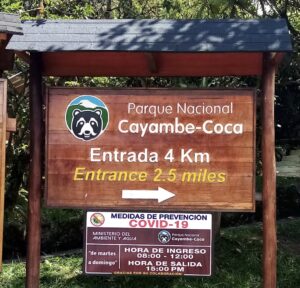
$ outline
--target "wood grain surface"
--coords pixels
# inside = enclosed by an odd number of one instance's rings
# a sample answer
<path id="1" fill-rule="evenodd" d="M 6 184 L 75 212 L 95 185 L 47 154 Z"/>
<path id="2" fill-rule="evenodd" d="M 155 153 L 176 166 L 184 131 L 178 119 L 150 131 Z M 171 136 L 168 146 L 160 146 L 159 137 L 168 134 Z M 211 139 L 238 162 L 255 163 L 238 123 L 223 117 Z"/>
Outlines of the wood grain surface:
<path id="1" fill-rule="evenodd" d="M 5 151 L 6 131 L 6 112 L 7 90 L 7 84 L 6 80 L 2 79 L 0 79 L 0 269 L 2 269 L 2 265 L 3 233 L 4 208 L 5 181 Z"/>
<path id="2" fill-rule="evenodd" d="M 49 88 L 47 92 L 46 185 L 46 202 L 48 206 L 61 207 L 100 208 L 137 210 L 138 209 L 194 211 L 198 210 L 221 211 L 254 211 L 255 131 L 255 102 L 254 91 L 249 89 L 233 90 L 186 90 L 138 89 L 116 90 Z M 109 111 L 109 122 L 107 128 L 97 139 L 86 141 L 76 138 L 68 129 L 65 119 L 65 114 L 70 102 L 80 95 L 93 95 L 105 103 Z M 129 133 L 129 125 L 133 123 L 159 125 L 163 123 L 175 123 L 175 118 L 183 125 L 193 124 L 197 128 L 193 133 L 147 132 L 143 135 L 139 132 Z M 122 199 L 122 190 L 156 190 L 159 186 L 175 194 L 175 196 L 159 203 L 154 199 Z M 144 149 L 157 155 L 156 161 L 145 160 L 135 161 L 124 156 L 123 162 L 119 152 L 134 153 L 146 153 Z M 242 132 L 227 134 L 213 131 L 215 125 L 220 128 L 229 123 L 242 125 Z M 146 106 L 172 107 L 167 111 L 155 116 L 147 110 Z M 110 159 L 103 154 L 92 159 L 102 161 L 92 162 L 91 148 L 98 149 L 97 153 L 119 151 Z M 210 113 L 208 106 L 224 108 L 224 112 Z M 194 110 L 184 111 L 178 108 L 185 104 Z M 197 113 L 191 113 L 199 106 L 206 107 L 204 112 L 199 108 Z M 121 172 L 127 173 L 125 177 L 114 176 Z M 142 107 L 143 112 L 131 107 Z M 128 174 L 135 176 L 130 181 Z M 169 152 L 174 158 L 168 159 Z M 121 124 L 122 120 L 129 121 Z"/>
<path id="3" fill-rule="evenodd" d="M 43 75 L 52 76 L 136 76 L 140 77 L 145 76 L 202 76 L 224 76 L 261 75 L 262 69 L 262 53 L 251 52 L 231 53 L 181 53 L 161 52 L 151 53 L 149 58 L 149 53 L 139 52 L 75 52 L 69 51 L 67 52 L 48 52 L 42 54 L 43 66 Z"/>

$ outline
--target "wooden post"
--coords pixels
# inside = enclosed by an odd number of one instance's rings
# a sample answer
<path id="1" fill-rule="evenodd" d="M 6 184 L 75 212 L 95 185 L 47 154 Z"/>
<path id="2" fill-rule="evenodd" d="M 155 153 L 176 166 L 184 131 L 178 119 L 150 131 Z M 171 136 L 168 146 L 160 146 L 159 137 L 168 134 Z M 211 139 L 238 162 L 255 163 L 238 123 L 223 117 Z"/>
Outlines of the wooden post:
<path id="1" fill-rule="evenodd" d="M 30 166 L 29 187 L 28 210 L 27 246 L 26 275 L 26 288 L 35 288 L 39 287 L 40 259 L 41 227 L 41 195 L 42 161 L 42 114 L 42 87 L 41 64 L 41 58 L 39 53 L 31 53 L 30 60 L 30 133 Z"/>
<path id="2" fill-rule="evenodd" d="M 3 79 L 0 79 L 0 272 L 2 269 L 2 263 L 3 241 L 3 235 L 4 209 L 5 175 L 5 166 L 6 143 L 5 145 L 6 137 L 6 124 L 7 118 L 6 120 L 7 94 L 7 81 Z"/>
<path id="3" fill-rule="evenodd" d="M 271 53 L 265 53 L 264 55 L 262 88 L 263 94 L 263 122 L 262 145 L 263 177 L 263 288 L 276 288 L 277 245 L 276 234 L 276 175 L 275 152 L 274 104 L 275 77 L 276 65 Z"/>

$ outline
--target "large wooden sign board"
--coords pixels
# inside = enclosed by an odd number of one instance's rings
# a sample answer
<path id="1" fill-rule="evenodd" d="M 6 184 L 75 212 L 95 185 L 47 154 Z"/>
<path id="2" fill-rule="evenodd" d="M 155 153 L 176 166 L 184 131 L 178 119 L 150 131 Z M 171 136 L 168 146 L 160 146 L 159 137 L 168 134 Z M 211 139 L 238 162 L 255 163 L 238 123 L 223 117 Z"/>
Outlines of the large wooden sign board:
<path id="1" fill-rule="evenodd" d="M 255 104 L 254 91 L 249 89 L 241 90 L 109 90 L 50 88 L 48 92 L 47 117 L 47 177 L 46 181 L 47 191 L 46 201 L 48 206 L 67 207 L 89 207 L 139 209 L 196 210 L 203 209 L 213 211 L 254 211 Z"/>
<path id="2" fill-rule="evenodd" d="M 4 212 L 4 208 L 5 176 L 5 152 L 6 130 L 6 111 L 7 89 L 7 84 L 6 80 L 0 79 L 0 269 L 2 265 L 2 260 L 3 238 L 3 228 Z"/>

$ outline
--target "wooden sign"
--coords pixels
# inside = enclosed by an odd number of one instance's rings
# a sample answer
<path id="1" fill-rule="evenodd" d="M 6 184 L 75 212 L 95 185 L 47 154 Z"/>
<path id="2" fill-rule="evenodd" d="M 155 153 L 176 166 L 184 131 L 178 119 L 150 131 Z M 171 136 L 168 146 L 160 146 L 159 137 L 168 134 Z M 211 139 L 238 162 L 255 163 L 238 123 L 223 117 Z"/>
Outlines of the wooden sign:
<path id="1" fill-rule="evenodd" d="M 4 209 L 4 204 L 5 182 L 5 148 L 6 148 L 5 144 L 6 138 L 6 114 L 7 88 L 7 84 L 6 80 L 2 79 L 0 79 L 0 267 L 2 266 L 3 236 L 3 231 Z"/>
<path id="2" fill-rule="evenodd" d="M 47 121 L 47 177 L 46 181 L 47 191 L 46 201 L 48 206 L 67 207 L 89 207 L 138 209 L 197 210 L 201 209 L 219 211 L 254 211 L 255 103 L 253 90 L 140 90 L 134 89 L 120 90 L 72 89 L 52 88 L 48 90 Z"/>

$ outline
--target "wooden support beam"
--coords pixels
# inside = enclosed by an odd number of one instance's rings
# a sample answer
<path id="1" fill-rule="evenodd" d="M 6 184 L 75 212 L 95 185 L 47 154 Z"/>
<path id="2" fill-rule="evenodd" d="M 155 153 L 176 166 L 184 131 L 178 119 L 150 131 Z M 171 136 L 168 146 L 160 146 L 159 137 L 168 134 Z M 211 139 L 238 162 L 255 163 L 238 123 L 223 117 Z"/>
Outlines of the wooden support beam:
<path id="1" fill-rule="evenodd" d="M 6 131 L 9 132 L 15 132 L 16 130 L 16 118 L 11 118 L 7 117 L 6 122 Z"/>
<path id="2" fill-rule="evenodd" d="M 263 288 L 275 288 L 276 286 L 277 245 L 276 228 L 276 174 L 275 151 L 274 105 L 275 85 L 275 77 L 276 65 L 271 53 L 264 53 L 263 70 L 263 76 L 262 87 L 263 95 L 262 99 L 263 105 L 263 122 L 262 145 L 263 177 Z"/>
<path id="3" fill-rule="evenodd" d="M 5 33 L 0 33 L 0 41 L 6 41 L 8 39 L 8 35 Z"/>
<path id="4" fill-rule="evenodd" d="M 152 73 L 157 73 L 158 71 L 157 62 L 155 58 L 153 53 L 145 53 L 145 55 L 147 62 L 149 70 Z"/>
<path id="5" fill-rule="evenodd" d="M 271 53 L 271 57 L 273 62 L 274 62 L 275 65 L 277 65 L 283 60 L 284 54 L 285 53 Z"/>
<path id="6" fill-rule="evenodd" d="M 5 167 L 6 145 L 5 140 L 6 142 L 5 132 L 6 134 L 5 128 L 7 123 L 6 122 L 7 98 L 7 81 L 3 79 L 0 79 L 0 135 L 0 271 L 2 270 L 2 266 L 3 238 L 4 207 L 5 183 Z"/>
<path id="7" fill-rule="evenodd" d="M 1 40 L 0 43 L 0 70 L 11 70 L 13 69 L 14 59 L 14 52 L 9 50 L 6 50 L 6 47 L 10 37 L 5 40 Z"/>
<path id="8" fill-rule="evenodd" d="M 41 196 L 42 174 L 42 122 L 42 87 L 41 64 L 41 55 L 38 53 L 31 53 L 30 64 L 30 129 L 31 133 L 30 138 L 30 168 L 29 185 L 28 208 L 27 248 L 26 271 L 26 288 L 39 288 L 40 262 L 41 229 Z"/>
<path id="9" fill-rule="evenodd" d="M 6 140 L 8 140 L 11 132 L 15 132 L 16 130 L 16 119 L 14 118 L 8 118 L 7 116 L 6 121 Z"/>
<path id="10" fill-rule="evenodd" d="M 42 53 L 43 63 L 43 76 L 88 76 L 147 77 L 155 76 L 164 77 L 177 77 L 193 76 L 197 77 L 204 76 L 237 76 L 262 75 L 262 53 L 182 53 L 160 52 L 151 53 L 139 52 L 98 52 L 94 51 L 86 52 L 70 51 L 68 52 L 46 52 Z"/>

